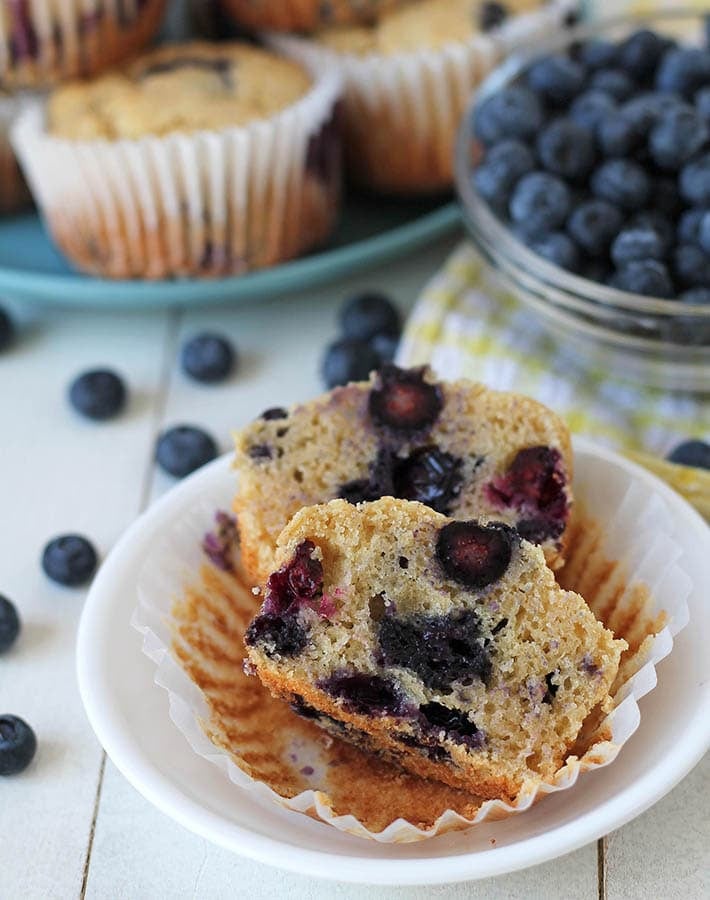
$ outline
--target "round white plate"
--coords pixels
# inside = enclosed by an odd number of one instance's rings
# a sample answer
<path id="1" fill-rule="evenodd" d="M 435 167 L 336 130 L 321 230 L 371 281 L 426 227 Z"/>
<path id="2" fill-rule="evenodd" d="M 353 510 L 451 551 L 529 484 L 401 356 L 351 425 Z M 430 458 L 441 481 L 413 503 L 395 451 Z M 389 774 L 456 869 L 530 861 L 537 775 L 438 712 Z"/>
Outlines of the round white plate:
<path id="1" fill-rule="evenodd" d="M 660 799 L 697 763 L 710 744 L 710 605 L 710 529 L 688 504 L 651 474 L 615 454 L 577 438 L 575 445 L 576 476 L 608 482 L 626 473 L 663 498 L 672 518 L 674 537 L 685 553 L 680 563 L 696 585 L 689 598 L 690 624 L 677 637 L 673 653 L 658 665 L 659 685 L 641 700 L 641 725 L 612 765 L 582 777 L 574 788 L 548 797 L 523 814 L 498 822 L 485 822 L 464 833 L 449 834 L 414 844 L 388 845 L 360 839 L 258 799 L 231 783 L 218 768 L 195 754 L 169 717 L 167 693 L 153 682 L 155 666 L 141 651 L 141 636 L 129 625 L 136 603 L 136 578 L 155 541 L 205 494 L 226 483 L 230 457 L 224 456 L 181 483 L 134 523 L 112 551 L 97 576 L 86 603 L 78 634 L 77 661 L 80 691 L 91 724 L 111 759 L 133 786 L 160 809 L 187 828 L 241 855 L 308 875 L 353 882 L 400 885 L 444 883 L 493 876 L 543 862 L 573 850 L 621 826 Z M 222 505 L 229 507 L 229 492 Z"/>

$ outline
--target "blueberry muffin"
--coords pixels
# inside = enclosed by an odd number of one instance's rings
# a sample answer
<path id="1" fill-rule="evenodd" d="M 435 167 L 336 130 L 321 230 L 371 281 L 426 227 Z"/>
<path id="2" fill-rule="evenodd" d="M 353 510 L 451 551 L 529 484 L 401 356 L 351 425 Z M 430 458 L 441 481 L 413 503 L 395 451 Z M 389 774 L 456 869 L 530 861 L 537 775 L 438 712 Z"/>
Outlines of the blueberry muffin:
<path id="1" fill-rule="evenodd" d="M 309 32 L 325 26 L 352 24 L 365 24 L 373 22 L 387 10 L 412 2 L 412 0 L 324 0 L 251 0 L 222 0 L 222 5 L 238 25 L 254 29 Z"/>
<path id="2" fill-rule="evenodd" d="M 300 511 L 279 536 L 276 569 L 266 582 L 263 605 L 245 633 L 249 659 L 260 679 L 273 693 L 334 734 L 373 749 L 421 776 L 434 778 L 486 798 L 513 800 L 524 785 L 550 779 L 572 748 L 585 720 L 595 708 L 609 706 L 609 692 L 625 645 L 598 622 L 580 595 L 559 588 L 541 550 L 505 524 L 452 520 L 419 503 L 387 498 L 354 506 L 341 499 Z"/>
<path id="3" fill-rule="evenodd" d="M 309 39 L 287 36 L 270 37 L 273 42 L 295 58 L 323 60 L 342 71 L 345 85 L 344 120 L 347 173 L 359 185 L 387 194 L 422 194 L 439 192 L 452 186 L 455 135 L 471 92 L 508 52 L 555 31 L 574 3 L 562 0 L 546 4 L 533 0 L 490 3 L 474 0 L 424 0 L 385 12 L 371 25 L 321 29 Z"/>
<path id="4" fill-rule="evenodd" d="M 163 17 L 166 0 L 42 0 L 0 0 L 0 88 L 13 89 L 20 87 L 44 87 L 66 78 L 93 75 L 129 58 L 143 48 L 155 34 Z"/>
<path id="5" fill-rule="evenodd" d="M 3 94 L 0 90 L 0 215 L 5 215 L 17 212 L 30 204 L 30 196 L 10 141 L 10 129 L 20 105 L 20 101 L 15 96 Z"/>
<path id="6" fill-rule="evenodd" d="M 391 496 L 420 501 L 438 512 L 463 519 L 471 517 L 493 519 L 515 526 L 525 538 L 541 545 L 552 567 L 561 566 L 571 501 L 572 456 L 569 435 L 564 423 L 544 406 L 524 396 L 491 390 L 466 380 L 440 384 L 427 369 L 403 370 L 386 365 L 365 382 L 352 383 L 290 410 L 271 409 L 236 436 L 237 493 L 233 506 L 237 514 L 244 564 L 260 582 L 273 570 L 276 539 L 293 515 L 302 508 L 340 497 L 353 503 Z"/>
<path id="7" fill-rule="evenodd" d="M 177 275 L 233 275 L 288 259 L 325 240 L 337 218 L 340 190 L 339 142 L 335 120 L 339 86 L 337 75 L 318 71 L 245 43 L 192 43 L 166 46 L 96 80 L 66 84 L 53 93 L 45 110 L 33 109 L 19 121 L 15 132 L 16 147 L 55 239 L 67 256 L 82 270 L 110 277 L 162 278 Z"/>

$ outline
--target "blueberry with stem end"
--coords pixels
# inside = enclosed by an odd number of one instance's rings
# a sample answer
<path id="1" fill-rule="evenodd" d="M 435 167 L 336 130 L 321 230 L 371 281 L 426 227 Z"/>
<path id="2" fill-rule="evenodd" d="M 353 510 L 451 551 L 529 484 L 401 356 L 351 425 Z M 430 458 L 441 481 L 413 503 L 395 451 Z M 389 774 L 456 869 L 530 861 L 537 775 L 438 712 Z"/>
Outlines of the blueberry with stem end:
<path id="1" fill-rule="evenodd" d="M 75 534 L 66 534 L 56 537 L 47 543 L 42 553 L 42 567 L 46 575 L 55 582 L 65 586 L 74 587 L 82 585 L 89 581 L 93 575 L 97 566 L 98 558 L 96 551 L 91 543 L 85 537 Z"/>

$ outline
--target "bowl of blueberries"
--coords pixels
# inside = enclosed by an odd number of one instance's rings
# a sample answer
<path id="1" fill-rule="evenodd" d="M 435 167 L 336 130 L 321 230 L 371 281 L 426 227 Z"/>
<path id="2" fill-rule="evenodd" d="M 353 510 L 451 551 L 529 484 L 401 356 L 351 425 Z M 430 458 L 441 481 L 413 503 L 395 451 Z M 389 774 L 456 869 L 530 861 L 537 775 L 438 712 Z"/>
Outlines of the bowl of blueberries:
<path id="1" fill-rule="evenodd" d="M 477 248 L 498 273 L 504 287 L 539 315 L 580 364 L 658 387 L 702 392 L 710 390 L 710 17 L 693 12 L 659 12 L 582 24 L 567 32 L 564 38 L 506 60 L 483 84 L 461 126 L 457 147 L 456 178 L 466 224 Z"/>

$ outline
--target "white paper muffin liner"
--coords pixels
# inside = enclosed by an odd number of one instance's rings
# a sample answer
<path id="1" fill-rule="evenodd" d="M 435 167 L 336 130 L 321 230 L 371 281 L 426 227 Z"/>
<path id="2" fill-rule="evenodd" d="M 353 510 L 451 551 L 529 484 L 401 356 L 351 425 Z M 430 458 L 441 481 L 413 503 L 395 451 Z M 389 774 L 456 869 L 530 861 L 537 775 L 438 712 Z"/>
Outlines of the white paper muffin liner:
<path id="1" fill-rule="evenodd" d="M 62 79 L 95 74 L 118 63 L 139 51 L 155 35 L 163 16 L 166 0 L 39 0 L 16 2 L 4 0 L 0 6 L 0 86 L 7 88 L 30 87 L 43 87 Z"/>
<path id="2" fill-rule="evenodd" d="M 20 169 L 10 138 L 11 127 L 26 100 L 25 96 L 17 95 L 4 95 L 0 92 L 0 215 L 15 213 L 30 205 L 30 194 Z"/>
<path id="3" fill-rule="evenodd" d="M 370 829 L 362 819 L 336 806 L 326 783 L 337 763 L 327 758 L 327 741 L 294 733 L 289 763 L 284 750 L 272 748 L 275 733 L 289 730 L 291 724 L 277 726 L 258 717 L 267 715 L 265 703 L 274 703 L 289 716 L 287 705 L 270 699 L 256 679 L 241 676 L 243 650 L 234 637 L 232 616 L 242 629 L 259 604 L 244 581 L 206 564 L 200 545 L 205 533 L 213 527 L 215 509 L 229 509 L 233 487 L 233 473 L 228 469 L 198 507 L 180 519 L 153 552 L 138 579 L 139 603 L 131 623 L 143 634 L 143 650 L 156 664 L 155 682 L 168 692 L 170 716 L 196 753 L 219 767 L 234 784 L 289 809 L 307 814 L 348 833 L 382 842 L 409 842 L 523 812 L 544 795 L 571 788 L 581 774 L 611 763 L 638 727 L 641 714 L 637 701 L 656 685 L 656 665 L 671 652 L 674 637 L 687 623 L 691 580 L 682 568 L 681 550 L 671 534 L 665 501 L 626 472 L 620 485 L 617 475 L 607 483 L 581 472 L 574 483 L 579 507 L 587 507 L 597 520 L 579 517 L 571 527 L 569 561 L 561 579 L 567 588 L 580 587 L 597 616 L 630 642 L 612 691 L 613 710 L 578 740 L 577 756 L 571 754 L 549 783 L 526 783 L 514 803 L 472 798 L 468 816 L 449 808 L 428 822 L 424 813 L 413 822 L 399 816 L 382 828 Z M 224 738 L 228 714 L 214 711 L 240 694 L 250 718 L 242 738 Z M 276 790 L 290 764 L 309 774 L 308 788 L 298 791 Z M 201 571 L 210 573 L 211 589 L 196 589 Z M 186 670 L 200 673 L 212 702 Z M 352 780 L 360 775 L 345 766 L 339 777 Z M 230 684 L 229 665 L 238 673 L 242 684 Z M 293 729 L 303 727 L 302 720 L 293 714 Z M 192 589 L 194 602 L 186 607 L 183 602 Z M 222 592 L 221 609 L 212 602 Z M 371 780 L 358 791 L 372 789 Z"/>
<path id="4" fill-rule="evenodd" d="M 133 140 L 68 140 L 47 133 L 44 105 L 39 103 L 24 112 L 14 126 L 12 140 L 35 199 L 58 246 L 80 270 L 109 277 L 155 279 L 185 275 L 215 276 L 237 274 L 288 259 L 325 240 L 336 221 L 340 195 L 340 147 L 335 118 L 340 90 L 340 75 L 308 66 L 314 81 L 306 96 L 269 119 L 221 130 L 151 136 Z"/>
<path id="5" fill-rule="evenodd" d="M 549 36 L 561 27 L 567 15 L 578 6 L 575 0 L 553 0 L 537 10 L 512 17 L 494 32 L 477 34 L 467 41 L 448 44 L 440 49 L 404 52 L 390 55 L 373 54 L 362 56 L 338 52 L 314 40 L 274 32 L 265 36 L 268 42 L 296 60 L 330 66 L 342 73 L 344 84 L 344 129 L 347 172 L 354 182 L 373 190 L 395 194 L 429 193 L 448 188 L 452 182 L 456 133 L 471 93 L 503 58 L 512 52 Z"/>

